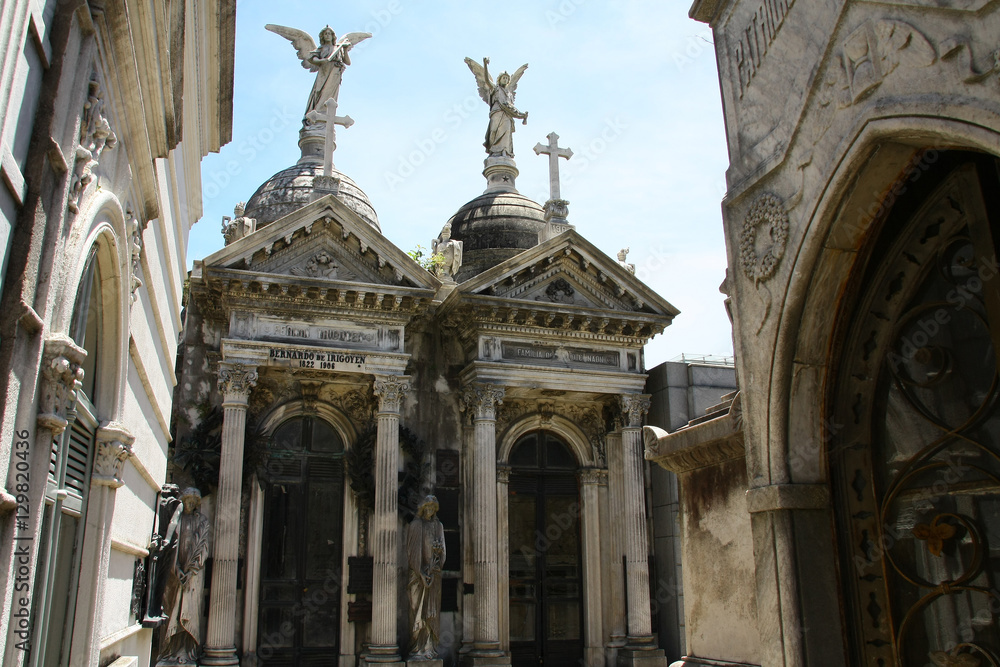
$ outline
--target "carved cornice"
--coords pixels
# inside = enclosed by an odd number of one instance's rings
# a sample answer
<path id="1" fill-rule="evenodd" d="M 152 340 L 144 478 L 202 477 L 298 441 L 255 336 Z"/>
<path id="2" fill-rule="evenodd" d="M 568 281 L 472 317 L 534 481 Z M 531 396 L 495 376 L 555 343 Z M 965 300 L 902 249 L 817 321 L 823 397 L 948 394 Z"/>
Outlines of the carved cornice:
<path id="1" fill-rule="evenodd" d="M 132 446 L 136 438 L 123 424 L 116 422 L 110 422 L 99 428 L 96 435 L 97 448 L 92 476 L 92 484 L 96 486 L 107 486 L 116 489 L 123 485 L 122 474 L 125 462 L 133 455 Z"/>
<path id="2" fill-rule="evenodd" d="M 401 376 L 376 376 L 373 389 L 375 394 L 379 399 L 379 413 L 385 413 L 398 414 L 406 393 L 410 388 L 409 378 Z"/>
<path id="3" fill-rule="evenodd" d="M 733 421 L 727 414 L 714 419 L 670 433 L 656 427 L 646 426 L 643 430 L 645 449 L 645 458 L 678 475 L 698 469 L 719 465 L 728 461 L 745 459 L 744 437 L 742 429 L 735 428 Z"/>
<path id="4" fill-rule="evenodd" d="M 624 394 L 619 397 L 620 405 L 623 417 L 623 428 L 641 428 L 644 415 L 649 411 L 651 400 L 649 395 L 639 394 Z"/>
<path id="5" fill-rule="evenodd" d="M 86 357 L 87 353 L 66 336 L 59 335 L 48 339 L 44 344 L 41 369 L 42 379 L 40 390 L 40 403 L 37 419 L 39 427 L 48 429 L 58 436 L 67 426 L 67 413 L 73 409 L 76 399 L 76 392 L 82 385 L 84 372 L 81 366 Z"/>
<path id="6" fill-rule="evenodd" d="M 481 421 L 485 420 L 492 421 L 496 419 L 497 408 L 502 405 L 505 394 L 505 387 L 489 384 L 474 383 L 464 387 L 460 405 L 462 411 L 472 410 L 476 421 Z"/>
<path id="7" fill-rule="evenodd" d="M 222 363 L 220 367 L 218 379 L 219 390 L 223 395 L 224 406 L 227 403 L 247 404 L 251 390 L 258 382 L 258 373 L 255 367 L 248 367 L 241 363 Z"/>

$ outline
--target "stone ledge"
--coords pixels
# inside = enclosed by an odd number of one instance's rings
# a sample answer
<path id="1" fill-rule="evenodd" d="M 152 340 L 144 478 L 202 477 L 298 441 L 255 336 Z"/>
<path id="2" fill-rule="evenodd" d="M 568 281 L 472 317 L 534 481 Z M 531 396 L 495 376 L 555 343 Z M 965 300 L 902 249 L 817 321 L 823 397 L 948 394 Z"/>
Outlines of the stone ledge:
<path id="1" fill-rule="evenodd" d="M 670 667 L 759 667 L 757 664 L 749 663 L 723 661 L 694 657 L 684 656 L 681 660 L 671 664 Z"/>
<path id="2" fill-rule="evenodd" d="M 681 474 L 701 468 L 713 466 L 731 460 L 741 459 L 745 457 L 745 452 L 742 429 L 735 427 L 734 421 L 728 413 L 717 418 L 670 433 L 653 426 L 644 427 L 645 458 L 674 473 Z"/>
<path id="3" fill-rule="evenodd" d="M 808 510 L 827 509 L 830 504 L 830 494 L 827 486 L 815 484 L 787 484 L 760 487 L 747 490 L 747 496 L 748 512 L 755 513 L 782 510 Z"/>

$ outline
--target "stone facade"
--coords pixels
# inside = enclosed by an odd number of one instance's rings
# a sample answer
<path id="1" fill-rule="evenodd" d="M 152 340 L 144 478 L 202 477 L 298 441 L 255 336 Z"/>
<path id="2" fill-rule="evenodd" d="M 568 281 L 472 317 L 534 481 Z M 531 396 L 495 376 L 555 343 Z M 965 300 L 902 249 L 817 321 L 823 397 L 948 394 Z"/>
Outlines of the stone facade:
<path id="1" fill-rule="evenodd" d="M 712 569 L 685 569 L 688 658 L 682 664 L 840 665 L 845 664 L 983 664 L 997 661 L 998 641 L 991 585 L 996 569 L 975 556 L 998 540 L 981 508 L 996 496 L 978 475 L 992 476 L 996 418 L 991 407 L 969 415 L 953 405 L 994 395 L 987 377 L 995 373 L 993 301 L 996 293 L 994 236 L 1000 220 L 995 203 L 1000 103 L 996 34 L 1000 21 L 997 3 L 977 1 L 811 3 L 763 0 L 698 0 L 691 16 L 712 25 L 731 157 L 724 215 L 736 357 L 741 393 L 728 415 L 669 434 L 647 431 L 647 456 L 681 475 L 685 554 L 721 542 L 733 572 L 723 592 Z M 697 475 L 711 476 L 714 493 L 707 497 Z"/>
<path id="2" fill-rule="evenodd" d="M 204 665 L 327 664 L 332 654 L 344 665 L 405 662 L 410 644 L 402 534 L 423 498 L 437 495 L 445 538 L 440 644 L 435 648 L 446 664 L 667 664 L 651 623 L 649 519 L 641 428 L 650 405 L 643 345 L 668 326 L 678 311 L 636 278 L 631 267 L 599 250 L 571 226 L 547 237 L 544 209 L 514 189 L 514 160 L 490 156 L 484 171 L 490 190 L 457 210 L 436 245 L 455 243 L 448 270 L 427 271 L 382 234 L 368 197 L 342 173 L 320 176 L 321 153 L 312 146 L 321 129 L 310 123 L 300 134 L 301 160 L 261 186 L 241 214 L 247 233 L 232 235 L 224 249 L 195 262 L 189 283 L 175 401 L 176 441 L 170 473 L 175 483 L 209 486 L 206 502 L 214 508 L 214 561 Z M 426 224 L 431 236 L 441 222 Z"/>
<path id="3" fill-rule="evenodd" d="M 0 336 L 0 469 L 5 470 L 0 497 L 0 657 L 4 665 L 148 665 L 153 632 L 142 624 L 149 542 L 159 490 L 165 480 L 174 369 L 188 228 L 201 216 L 200 161 L 230 139 L 235 3 L 110 3 L 66 3 L 14 0 L 0 9 L 4 37 L 0 46 L 0 254 L 2 269 Z"/>

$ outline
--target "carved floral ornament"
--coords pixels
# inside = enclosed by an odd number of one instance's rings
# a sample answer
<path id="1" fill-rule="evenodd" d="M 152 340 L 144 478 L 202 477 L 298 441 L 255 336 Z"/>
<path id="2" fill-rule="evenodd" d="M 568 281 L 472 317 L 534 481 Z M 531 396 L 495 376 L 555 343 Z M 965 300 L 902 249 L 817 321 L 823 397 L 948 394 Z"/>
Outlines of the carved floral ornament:
<path id="1" fill-rule="evenodd" d="M 41 370 L 43 378 L 38 416 L 39 425 L 51 429 L 57 434 L 62 432 L 67 425 L 66 416 L 75 404 L 77 391 L 82 385 L 84 374 L 81 365 L 86 357 L 86 352 L 73 343 L 69 338 L 59 337 L 46 341 Z"/>
<path id="2" fill-rule="evenodd" d="M 111 422 L 100 428 L 97 433 L 97 447 L 92 478 L 92 484 L 99 486 L 108 486 L 112 488 L 117 488 L 123 485 L 122 474 L 125 462 L 132 456 L 133 452 L 132 448 L 135 438 L 124 425 L 115 422 Z"/>
<path id="3" fill-rule="evenodd" d="M 246 367 L 241 363 L 236 363 L 224 368 L 219 371 L 218 386 L 227 401 L 234 400 L 246 402 L 253 387 L 257 385 L 258 375 L 256 368 Z"/>
<path id="4" fill-rule="evenodd" d="M 789 229 L 789 217 L 782 201 L 775 194 L 763 193 L 753 202 L 745 218 L 740 236 L 740 261 L 745 275 L 757 284 L 772 277 L 785 251 Z"/>
<path id="5" fill-rule="evenodd" d="M 375 378 L 374 387 L 374 393 L 379 399 L 379 412 L 398 413 L 401 407 L 403 399 L 410 388 L 409 379 L 397 376 L 379 376 Z"/>
<path id="6" fill-rule="evenodd" d="M 505 388 L 501 386 L 475 383 L 464 388 L 459 408 L 464 412 L 470 412 L 475 420 L 495 420 L 497 407 L 502 405 L 505 394 Z"/>
<path id="7" fill-rule="evenodd" d="M 620 403 L 624 420 L 624 428 L 641 428 L 643 417 L 648 411 L 651 404 L 651 400 L 649 395 L 637 394 L 625 394 L 620 396 Z"/>

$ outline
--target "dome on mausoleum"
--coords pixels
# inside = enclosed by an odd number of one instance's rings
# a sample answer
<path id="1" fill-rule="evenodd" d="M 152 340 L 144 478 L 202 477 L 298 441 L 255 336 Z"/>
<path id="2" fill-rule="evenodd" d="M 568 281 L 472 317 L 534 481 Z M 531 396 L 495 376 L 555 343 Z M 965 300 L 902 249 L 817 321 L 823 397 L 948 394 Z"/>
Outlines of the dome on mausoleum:
<path id="1" fill-rule="evenodd" d="M 314 187 L 314 179 L 323 175 L 323 165 L 314 161 L 299 160 L 300 162 L 275 174 L 261 185 L 248 201 L 246 207 L 246 216 L 256 219 L 258 229 L 308 204 L 323 194 Z M 340 181 L 337 197 L 373 227 L 380 231 L 378 220 L 374 209 L 368 197 L 353 180 L 333 168 L 332 175 Z"/>
<path id="2" fill-rule="evenodd" d="M 450 219 L 452 239 L 463 242 L 463 264 L 455 280 L 460 282 L 479 274 L 516 255 L 539 244 L 539 234 L 546 226 L 543 208 L 539 204 L 515 191 L 494 191 L 480 195 L 460 208 Z"/>

